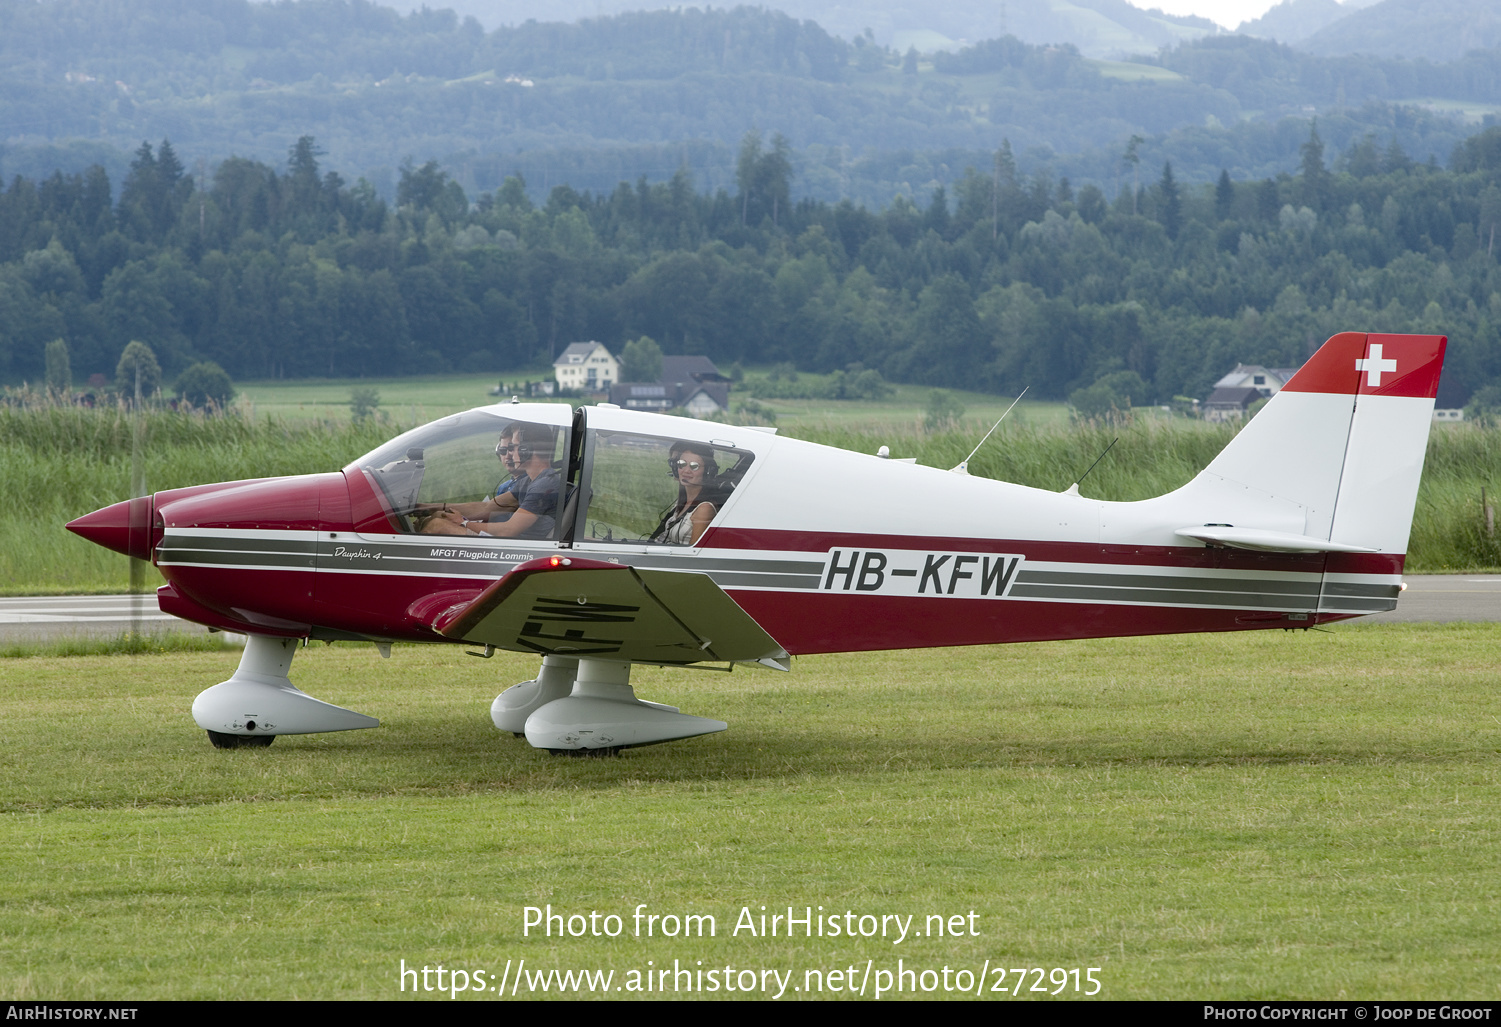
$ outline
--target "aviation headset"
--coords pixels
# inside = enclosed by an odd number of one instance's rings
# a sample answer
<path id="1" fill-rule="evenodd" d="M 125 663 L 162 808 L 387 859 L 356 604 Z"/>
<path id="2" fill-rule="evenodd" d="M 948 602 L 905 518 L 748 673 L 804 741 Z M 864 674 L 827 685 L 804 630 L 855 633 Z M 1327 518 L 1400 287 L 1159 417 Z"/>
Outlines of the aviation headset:
<path id="1" fill-rule="evenodd" d="M 692 452 L 702 455 L 704 459 L 705 484 L 718 477 L 719 469 L 710 445 L 677 441 L 671 448 L 668 459 L 668 474 L 676 480 L 677 474 L 677 462 L 683 453 Z"/>
<path id="2" fill-rule="evenodd" d="M 520 465 L 529 462 L 537 453 L 545 450 L 545 454 L 550 458 L 553 445 L 552 431 L 547 426 L 531 424 L 515 424 L 502 433 L 501 438 L 505 438 L 508 431 L 517 449 L 517 458 Z"/>

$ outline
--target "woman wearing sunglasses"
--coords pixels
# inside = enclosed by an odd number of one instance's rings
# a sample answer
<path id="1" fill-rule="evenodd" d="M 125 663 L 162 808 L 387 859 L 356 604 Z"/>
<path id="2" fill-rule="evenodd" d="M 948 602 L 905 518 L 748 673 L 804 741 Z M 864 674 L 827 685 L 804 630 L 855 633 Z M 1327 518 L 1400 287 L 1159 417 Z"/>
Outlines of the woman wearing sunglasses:
<path id="1" fill-rule="evenodd" d="M 669 472 L 679 483 L 677 502 L 665 513 L 651 541 L 680 545 L 695 545 L 717 512 L 717 504 L 723 500 L 717 488 L 718 469 L 711 448 L 700 443 L 678 442 L 671 447 L 668 462 Z"/>

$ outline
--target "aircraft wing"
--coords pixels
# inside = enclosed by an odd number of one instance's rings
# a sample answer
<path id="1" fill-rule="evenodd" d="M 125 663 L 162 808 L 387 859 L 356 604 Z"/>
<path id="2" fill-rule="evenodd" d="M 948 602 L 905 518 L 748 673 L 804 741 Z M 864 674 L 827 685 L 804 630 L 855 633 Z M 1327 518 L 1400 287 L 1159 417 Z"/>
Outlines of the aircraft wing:
<path id="1" fill-rule="evenodd" d="M 677 664 L 707 661 L 763 662 L 786 670 L 787 652 L 706 575 L 694 572 L 639 569 L 623 565 L 569 557 L 548 557 L 521 564 L 467 603 L 458 603 L 434 614 L 429 624 L 444 637 L 511 650 L 560 656 Z"/>

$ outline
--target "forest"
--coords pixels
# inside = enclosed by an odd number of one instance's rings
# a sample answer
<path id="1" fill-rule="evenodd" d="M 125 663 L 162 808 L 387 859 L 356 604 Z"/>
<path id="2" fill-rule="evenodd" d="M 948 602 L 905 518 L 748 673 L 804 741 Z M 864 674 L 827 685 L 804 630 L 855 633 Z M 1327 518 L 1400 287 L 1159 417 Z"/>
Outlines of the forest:
<path id="1" fill-rule="evenodd" d="M 1501 127 L 1466 139 L 1443 169 L 1369 135 L 1338 155 L 1327 154 L 1316 124 L 1304 142 L 1297 174 L 1188 187 L 1164 164 L 1109 198 L 1099 187 L 1019 174 L 1008 147 L 916 204 L 901 198 L 881 209 L 793 198 L 788 142 L 749 133 L 738 149 L 735 190 L 699 191 L 686 171 L 663 183 L 625 183 L 599 195 L 560 184 L 537 206 L 518 177 L 473 198 L 435 162 L 403 165 L 394 205 L 323 166 L 315 139 L 300 137 L 279 167 L 244 158 L 223 159 L 201 188 L 167 141 L 141 145 L 118 191 L 102 168 L 35 181 L 17 176 L 0 193 L 0 379 L 41 380 L 47 343 L 65 339 L 75 378 L 112 373 L 127 342 L 147 342 L 169 378 L 197 361 L 215 361 L 237 378 L 387 375 L 542 367 L 569 342 L 593 338 L 613 347 L 646 335 L 669 353 L 705 353 L 722 365 L 790 363 L 809 371 L 876 369 L 890 380 L 1057 398 L 1104 380 L 1132 405 L 1201 396 L 1237 362 L 1293 367 L 1335 330 L 1442 332 L 1452 338 L 1439 404 L 1461 406 L 1476 389 L 1501 383 L 1501 271 L 1495 236 L 1501 217 Z"/>

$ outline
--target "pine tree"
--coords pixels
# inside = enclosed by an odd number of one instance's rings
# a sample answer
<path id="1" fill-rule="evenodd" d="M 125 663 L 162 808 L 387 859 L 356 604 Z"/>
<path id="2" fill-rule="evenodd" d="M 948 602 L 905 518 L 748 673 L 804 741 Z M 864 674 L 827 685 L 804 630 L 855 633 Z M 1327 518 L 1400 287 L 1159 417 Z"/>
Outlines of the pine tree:
<path id="1" fill-rule="evenodd" d="M 1222 169 L 1215 191 L 1215 208 L 1217 218 L 1222 221 L 1229 219 L 1233 211 L 1235 195 L 1235 188 L 1226 169 Z"/>
<path id="2" fill-rule="evenodd" d="M 1317 131 L 1317 123 L 1315 118 L 1311 126 L 1309 139 L 1300 147 L 1303 202 L 1317 213 L 1325 209 L 1330 190 L 1330 176 L 1323 160 L 1324 145 Z"/>
<path id="3" fill-rule="evenodd" d="M 1169 238 L 1176 239 L 1182 224 L 1182 215 L 1180 191 L 1173 176 L 1170 161 L 1164 164 L 1162 177 L 1159 184 L 1159 189 L 1161 196 L 1161 219 Z"/>

